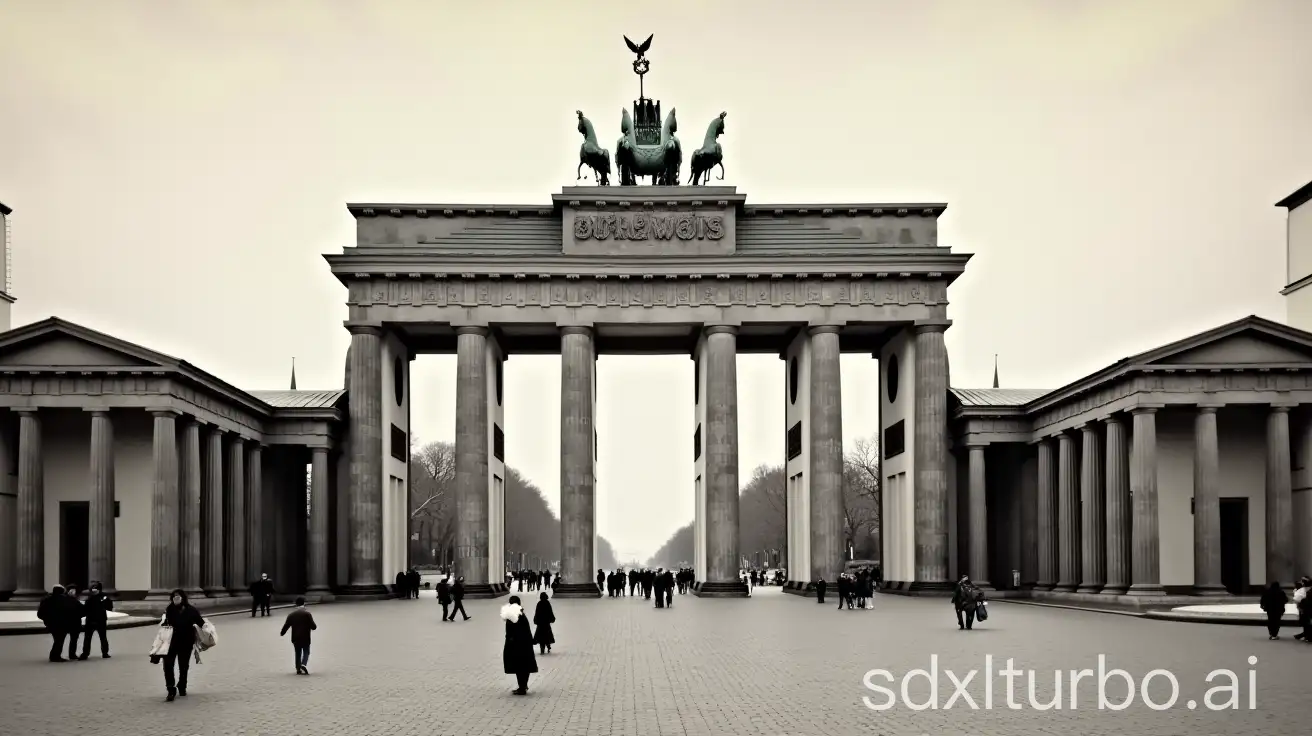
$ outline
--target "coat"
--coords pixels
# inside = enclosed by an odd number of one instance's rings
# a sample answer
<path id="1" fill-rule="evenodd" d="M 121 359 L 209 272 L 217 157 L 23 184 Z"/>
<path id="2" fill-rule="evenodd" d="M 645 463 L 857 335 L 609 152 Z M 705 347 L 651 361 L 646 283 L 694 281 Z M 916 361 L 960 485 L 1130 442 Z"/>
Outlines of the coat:
<path id="1" fill-rule="evenodd" d="M 46 626 L 52 632 L 80 631 L 83 614 L 83 603 L 61 592 L 50 595 L 43 599 L 38 608 L 37 616 Z"/>
<path id="2" fill-rule="evenodd" d="M 450 604 L 452 601 L 451 588 L 445 580 L 438 582 L 436 588 L 437 599 L 440 604 Z"/>
<path id="3" fill-rule="evenodd" d="M 502 618 L 506 619 L 505 632 L 505 641 L 503 649 L 503 666 L 505 674 L 529 674 L 538 672 L 534 651 L 533 634 L 528 620 L 519 606 L 514 604 L 508 604 L 502 608 Z M 517 609 L 517 618 L 509 619 L 516 612 L 509 609 Z"/>
<path id="4" fill-rule="evenodd" d="M 533 621 L 537 628 L 533 638 L 533 643 L 542 646 L 552 646 L 555 642 L 552 626 L 556 621 L 550 601 L 542 600 L 537 605 Z"/>
<path id="5" fill-rule="evenodd" d="M 311 613 L 303 608 L 297 608 L 288 614 L 279 636 L 285 635 L 290 630 L 292 634 L 291 639 L 294 646 L 308 646 L 311 642 L 311 632 L 318 629 Z"/>
<path id="6" fill-rule="evenodd" d="M 1268 587 L 1263 593 L 1260 600 L 1260 608 L 1265 612 L 1269 614 L 1284 614 L 1289 599 L 1286 593 L 1280 587 Z"/>
<path id="7" fill-rule="evenodd" d="M 88 626 L 97 626 L 107 623 L 108 613 L 113 610 L 113 600 L 101 591 L 101 593 L 89 593 L 84 604 L 85 619 Z"/>
<path id="8" fill-rule="evenodd" d="M 197 610 L 189 604 L 178 606 L 170 604 L 163 615 L 163 623 L 171 627 L 172 631 L 168 654 L 175 655 L 186 655 L 196 648 L 197 640 L 196 628 L 205 626 L 206 622 Z"/>

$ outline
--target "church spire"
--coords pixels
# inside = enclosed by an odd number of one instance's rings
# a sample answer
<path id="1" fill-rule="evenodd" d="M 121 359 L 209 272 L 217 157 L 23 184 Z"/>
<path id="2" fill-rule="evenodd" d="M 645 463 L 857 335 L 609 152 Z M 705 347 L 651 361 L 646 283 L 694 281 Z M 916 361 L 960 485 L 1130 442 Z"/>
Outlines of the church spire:
<path id="1" fill-rule="evenodd" d="M 998 371 L 998 357 L 995 353 L 995 361 L 993 381 L 993 388 L 995 389 L 1000 388 L 999 376 Z"/>
<path id="2" fill-rule="evenodd" d="M 296 376 L 295 371 L 295 359 L 293 356 L 292 361 L 292 366 L 290 384 L 290 390 L 297 390 Z M 995 382 L 996 384 L 996 377 Z"/>

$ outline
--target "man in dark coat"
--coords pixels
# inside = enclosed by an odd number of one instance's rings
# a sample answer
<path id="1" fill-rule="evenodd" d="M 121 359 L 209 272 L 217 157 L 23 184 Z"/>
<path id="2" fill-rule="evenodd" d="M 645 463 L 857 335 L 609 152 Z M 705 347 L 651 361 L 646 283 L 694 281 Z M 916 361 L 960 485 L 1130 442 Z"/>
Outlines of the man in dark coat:
<path id="1" fill-rule="evenodd" d="M 92 582 L 83 610 L 85 615 L 85 632 L 81 653 L 78 659 L 87 660 L 89 656 L 93 634 L 98 634 L 102 658 L 110 658 L 107 636 L 107 626 L 108 612 L 113 611 L 113 600 L 103 592 L 101 582 Z"/>
<path id="2" fill-rule="evenodd" d="M 310 655 L 311 632 L 318 629 L 312 615 L 305 607 L 306 601 L 302 596 L 295 599 L 295 608 L 287 616 L 279 636 L 285 635 L 291 629 L 297 675 L 308 675 L 308 659 Z"/>
<path id="3" fill-rule="evenodd" d="M 663 589 L 665 580 L 663 569 L 658 569 L 653 577 L 652 586 L 654 590 L 656 598 L 655 603 L 655 608 L 664 608 L 665 597 Z"/>
<path id="4" fill-rule="evenodd" d="M 407 589 L 407 599 L 418 599 L 421 580 L 421 575 L 413 566 L 408 572 L 406 577 Z"/>
<path id="5" fill-rule="evenodd" d="M 663 588 L 665 596 L 665 601 L 666 607 L 672 606 L 672 601 L 675 584 L 674 574 L 670 569 L 664 572 L 663 581 Z"/>
<path id="6" fill-rule="evenodd" d="M 845 574 L 840 574 L 837 581 L 838 610 L 842 610 L 844 606 L 845 601 L 850 603 L 850 595 L 851 597 L 850 586 L 851 582 Z"/>
<path id="7" fill-rule="evenodd" d="M 598 568 L 596 580 L 599 590 L 603 592 L 606 590 L 606 575 L 604 571 Z"/>
<path id="8" fill-rule="evenodd" d="M 273 583 L 265 572 L 259 580 L 253 581 L 249 587 L 252 599 L 251 617 L 256 617 L 257 610 L 261 616 L 270 616 L 270 604 L 274 589 Z"/>
<path id="9" fill-rule="evenodd" d="M 75 640 L 81 621 L 81 604 L 75 599 L 68 596 L 64 587 L 56 585 L 52 590 L 51 594 L 44 598 L 38 607 L 37 616 L 45 625 L 53 640 L 49 656 L 50 662 L 62 662 L 67 661 L 63 656 L 65 638 L 71 634 Z"/>
<path id="10" fill-rule="evenodd" d="M 457 611 L 463 616 L 463 620 L 468 620 L 472 617 L 468 615 L 463 606 L 463 598 L 465 594 L 464 581 L 464 577 L 458 577 L 454 585 L 451 590 L 451 595 L 453 606 L 450 616 L 450 620 L 454 621 Z"/>
<path id="11" fill-rule="evenodd" d="M 450 604 L 452 603 L 451 591 L 451 587 L 449 583 L 449 578 L 443 578 L 436 586 L 437 601 L 441 604 L 443 612 L 442 617 L 443 621 L 447 621 L 451 615 L 449 611 Z"/>
<path id="12" fill-rule="evenodd" d="M 827 588 L 827 582 L 822 578 L 816 581 L 815 585 L 818 603 L 823 605 L 825 595 Z"/>

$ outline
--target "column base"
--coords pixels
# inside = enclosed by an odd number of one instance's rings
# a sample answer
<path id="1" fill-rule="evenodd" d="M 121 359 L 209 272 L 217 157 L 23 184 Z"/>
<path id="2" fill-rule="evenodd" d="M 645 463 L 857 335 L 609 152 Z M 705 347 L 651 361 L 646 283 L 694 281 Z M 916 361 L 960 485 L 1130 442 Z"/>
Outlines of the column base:
<path id="1" fill-rule="evenodd" d="M 593 582 L 585 583 L 562 583 L 556 586 L 551 597 L 558 599 L 597 599 L 602 597 L 601 589 Z"/>
<path id="2" fill-rule="evenodd" d="M 503 583 L 466 583 L 465 588 L 465 599 L 477 600 L 478 599 L 493 599 L 509 595 L 508 586 Z"/>
<path id="3" fill-rule="evenodd" d="M 1050 592 L 1075 592 L 1077 588 L 1077 585 L 1073 583 L 1058 583 L 1050 588 Z"/>
<path id="4" fill-rule="evenodd" d="M 741 581 L 731 581 L 729 582 L 704 582 L 694 586 L 691 594 L 700 598 L 744 598 L 749 597 L 748 584 Z"/>
<path id="5" fill-rule="evenodd" d="M 21 602 L 40 601 L 49 595 L 49 591 L 28 589 L 15 591 L 9 598 L 10 602 Z"/>
<path id="6" fill-rule="evenodd" d="M 170 601 L 174 588 L 168 589 L 149 589 L 144 599 L 145 601 Z"/>
<path id="7" fill-rule="evenodd" d="M 205 594 L 202 588 L 198 587 L 182 587 L 189 599 L 205 598 Z"/>
<path id="8" fill-rule="evenodd" d="M 1102 595 L 1125 595 L 1128 589 L 1128 586 L 1121 584 L 1107 584 L 1098 592 Z"/>
<path id="9" fill-rule="evenodd" d="M 1162 596 L 1166 594 L 1162 585 L 1157 583 L 1149 584 L 1144 584 L 1132 584 L 1127 591 L 1126 595 L 1133 596 Z"/>
<path id="10" fill-rule="evenodd" d="M 1196 596 L 1211 597 L 1222 597 L 1231 596 L 1231 593 L 1219 584 L 1206 584 L 1193 587 L 1191 593 Z"/>
<path id="11" fill-rule="evenodd" d="M 1083 594 L 1099 594 L 1105 586 L 1100 583 L 1092 583 L 1088 584 L 1082 584 L 1077 588 L 1075 592 Z"/>
<path id="12" fill-rule="evenodd" d="M 905 590 L 909 593 L 923 595 L 951 595 L 955 589 L 955 582 L 944 580 L 942 581 L 912 581 L 906 586 Z"/>
<path id="13" fill-rule="evenodd" d="M 337 601 L 350 601 L 383 600 L 391 597 L 389 590 L 379 582 L 372 584 L 364 584 L 346 585 L 339 588 L 335 596 Z"/>
<path id="14" fill-rule="evenodd" d="M 985 580 L 980 581 L 972 580 L 972 582 L 975 586 L 981 590 L 986 592 L 990 592 L 994 590 L 994 588 L 989 581 Z"/>
<path id="15" fill-rule="evenodd" d="M 204 595 L 208 598 L 219 598 L 230 597 L 227 589 L 221 586 L 211 586 L 203 588 Z"/>

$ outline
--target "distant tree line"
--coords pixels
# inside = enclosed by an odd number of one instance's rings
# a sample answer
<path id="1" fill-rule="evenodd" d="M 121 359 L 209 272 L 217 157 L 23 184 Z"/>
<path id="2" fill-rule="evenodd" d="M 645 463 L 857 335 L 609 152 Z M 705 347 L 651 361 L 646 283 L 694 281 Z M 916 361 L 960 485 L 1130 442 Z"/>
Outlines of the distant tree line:
<path id="1" fill-rule="evenodd" d="M 877 439 L 862 439 L 857 441 L 844 458 L 843 493 L 844 534 L 857 559 L 878 559 L 881 546 L 879 536 L 881 503 L 880 492 L 880 455 Z M 786 477 L 784 467 L 763 465 L 757 468 L 740 492 L 740 555 L 755 565 L 757 554 L 777 549 L 781 565 L 786 565 L 787 547 Z M 654 567 L 669 567 L 692 563 L 694 556 L 693 522 L 676 531 L 650 559 L 648 565 Z M 761 565 L 766 564 L 765 555 L 761 555 Z"/>
<path id="2" fill-rule="evenodd" d="M 412 448 L 410 464 L 410 498 L 411 520 L 410 560 L 412 565 L 423 566 L 450 564 L 455 548 L 455 457 L 453 443 L 433 442 Z M 504 481 L 505 551 L 515 553 L 514 559 L 508 554 L 505 561 L 517 568 L 521 552 L 526 566 L 540 569 L 560 559 L 560 523 L 541 490 L 512 467 L 507 466 Z M 618 566 L 614 551 L 607 539 L 598 537 L 598 566 L 609 569 Z"/>

